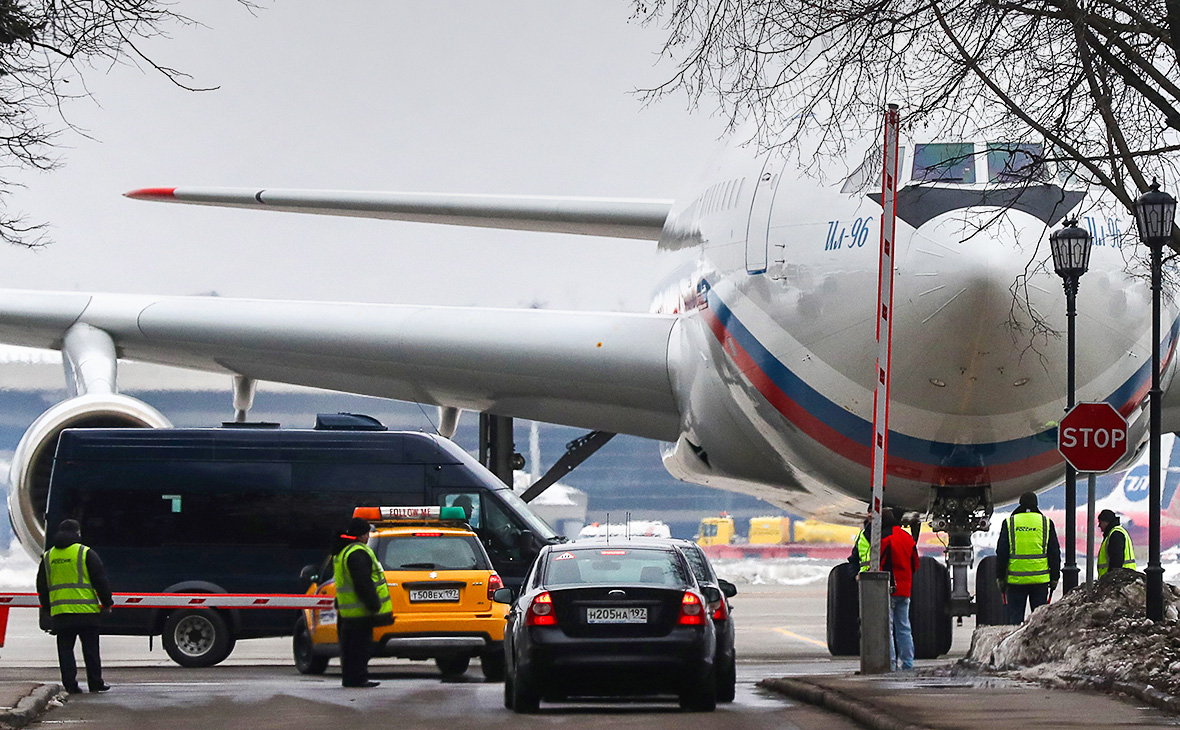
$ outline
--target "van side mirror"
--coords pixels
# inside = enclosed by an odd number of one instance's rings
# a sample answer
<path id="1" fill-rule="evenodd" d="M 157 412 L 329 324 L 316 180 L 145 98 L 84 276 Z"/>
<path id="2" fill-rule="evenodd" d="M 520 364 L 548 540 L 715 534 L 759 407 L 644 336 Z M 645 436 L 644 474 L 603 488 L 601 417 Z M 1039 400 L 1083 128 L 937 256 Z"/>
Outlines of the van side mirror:
<path id="1" fill-rule="evenodd" d="M 512 604 L 515 598 L 514 591 L 510 588 L 500 588 L 493 592 L 493 601 L 497 603 L 508 604 Z"/>
<path id="2" fill-rule="evenodd" d="M 736 585 L 729 581 L 723 579 L 719 579 L 718 582 L 722 593 L 727 597 L 733 597 L 738 593 Z"/>
<path id="3" fill-rule="evenodd" d="M 722 599 L 722 592 L 715 587 L 711 586 L 704 586 L 702 589 L 702 593 L 707 603 L 719 603 Z"/>
<path id="4" fill-rule="evenodd" d="M 319 566 L 316 564 L 308 564 L 303 567 L 300 574 L 301 579 L 308 582 L 317 582 L 318 578 L 318 572 Z"/>

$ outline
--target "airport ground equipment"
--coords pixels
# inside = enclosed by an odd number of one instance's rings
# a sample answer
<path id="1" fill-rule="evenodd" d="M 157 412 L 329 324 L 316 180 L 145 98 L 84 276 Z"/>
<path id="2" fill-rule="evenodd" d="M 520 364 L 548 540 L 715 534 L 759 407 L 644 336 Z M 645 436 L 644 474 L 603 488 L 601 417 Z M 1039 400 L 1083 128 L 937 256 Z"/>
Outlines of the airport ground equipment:
<path id="1" fill-rule="evenodd" d="M 507 606 L 492 600 L 493 593 L 503 585 L 477 535 L 467 524 L 468 514 L 462 506 L 358 507 L 353 516 L 368 520 L 373 528 L 368 544 L 381 561 L 392 604 L 393 623 L 373 628 L 372 655 L 434 661 L 445 677 L 464 675 L 472 659 L 478 659 L 486 679 L 499 682 L 504 676 L 503 636 Z M 336 610 L 330 606 L 306 609 L 298 620 L 292 642 L 296 668 L 303 674 L 323 674 L 331 657 L 339 656 Z M 312 580 L 307 597 L 333 597 L 336 589 L 329 562 L 304 567 L 304 575 Z"/>
<path id="2" fill-rule="evenodd" d="M 141 593 L 284 594 L 306 590 L 299 570 L 327 556 L 333 539 L 355 506 L 389 504 L 450 506 L 461 500 L 470 505 L 472 526 L 506 585 L 517 586 L 540 546 L 559 538 L 511 491 L 453 442 L 431 434 L 387 431 L 377 420 L 353 414 L 321 414 L 314 429 L 281 429 L 272 424 L 250 424 L 208 429 L 67 429 L 60 434 L 47 497 L 47 519 L 53 524 L 67 516 L 80 520 L 87 543 L 101 552 L 112 586 Z M 242 611 L 236 608 L 129 608 L 115 612 L 103 626 L 104 633 L 161 637 L 170 657 L 185 666 L 210 666 L 228 657 L 237 639 L 292 635 L 299 612 L 293 609 Z"/>
<path id="3" fill-rule="evenodd" d="M 701 520 L 697 539 L 697 543 L 704 547 L 718 545 L 727 545 L 733 543 L 736 537 L 734 518 L 724 514 L 714 517 L 706 517 Z"/>

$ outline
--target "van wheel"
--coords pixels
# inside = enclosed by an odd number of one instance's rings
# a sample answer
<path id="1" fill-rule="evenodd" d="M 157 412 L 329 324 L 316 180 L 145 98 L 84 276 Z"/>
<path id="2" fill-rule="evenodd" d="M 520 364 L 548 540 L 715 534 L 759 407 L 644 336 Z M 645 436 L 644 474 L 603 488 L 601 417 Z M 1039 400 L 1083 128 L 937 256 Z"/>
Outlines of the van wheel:
<path id="1" fill-rule="evenodd" d="M 174 662 L 183 667 L 193 668 L 214 666 L 224 660 L 232 652 L 235 642 L 224 619 L 218 612 L 206 609 L 187 609 L 171 612 L 164 624 L 162 642 L 167 653 Z"/>
<path id="2" fill-rule="evenodd" d="M 435 662 L 437 667 L 444 677 L 455 677 L 463 675 L 467 670 L 470 663 L 470 657 L 464 656 L 448 656 L 446 657 L 436 657 Z"/>
<path id="3" fill-rule="evenodd" d="M 506 672 L 505 667 L 505 657 L 502 649 L 500 650 L 494 650 L 481 655 L 480 660 L 481 669 L 487 681 L 492 682 L 497 682 L 504 681 Z"/>
<path id="4" fill-rule="evenodd" d="M 297 621 L 293 636 L 293 652 L 296 669 L 302 674 L 309 675 L 322 675 L 326 670 L 330 659 L 326 656 L 322 656 L 314 654 L 314 645 L 305 618 L 301 616 Z"/>

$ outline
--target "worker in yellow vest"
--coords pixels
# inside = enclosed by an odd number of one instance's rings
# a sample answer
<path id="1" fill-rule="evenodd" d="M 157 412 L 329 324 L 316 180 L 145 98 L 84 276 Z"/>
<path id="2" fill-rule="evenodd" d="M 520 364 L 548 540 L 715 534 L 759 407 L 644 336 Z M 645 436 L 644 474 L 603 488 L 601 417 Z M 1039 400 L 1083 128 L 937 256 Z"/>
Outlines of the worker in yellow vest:
<path id="1" fill-rule="evenodd" d="M 366 520 L 354 517 L 345 532 L 339 536 L 338 549 L 333 559 L 334 577 L 336 588 L 337 629 L 342 671 L 342 684 L 346 687 L 370 688 L 378 686 L 379 682 L 369 680 L 367 666 L 371 650 L 373 628 L 393 623 L 391 600 L 382 564 L 367 544 L 371 528 Z"/>
<path id="2" fill-rule="evenodd" d="M 870 509 L 866 517 L 861 531 L 857 534 L 852 551 L 848 559 L 848 562 L 858 566 L 858 572 L 863 572 L 868 570 L 870 566 L 871 538 L 871 525 L 872 513 Z"/>
<path id="3" fill-rule="evenodd" d="M 1134 551 L 1130 536 L 1120 524 L 1120 519 L 1112 510 L 1104 509 L 1099 514 L 1097 518 L 1098 524 L 1104 536 L 1098 556 L 1098 577 L 1102 578 L 1110 569 L 1125 568 L 1132 570 L 1137 570 Z"/>
<path id="4" fill-rule="evenodd" d="M 66 519 L 61 522 L 48 550 L 43 555 L 39 567 L 36 582 L 41 609 L 41 628 L 55 634 L 62 685 L 71 694 L 80 693 L 74 649 L 76 642 L 80 637 L 88 684 L 90 692 L 105 692 L 111 688 L 103 681 L 99 644 L 99 626 L 102 617 L 110 613 L 113 600 L 102 562 L 95 552 L 81 543 L 80 526 L 76 520 Z"/>
<path id="5" fill-rule="evenodd" d="M 1026 492 L 1020 496 L 1019 506 L 1005 522 L 997 544 L 997 584 L 1006 597 L 1007 620 L 1010 625 L 1023 623 L 1026 600 L 1031 611 L 1047 603 L 1060 580 L 1061 550 L 1053 522 L 1039 511 L 1037 498 L 1034 492 Z"/>

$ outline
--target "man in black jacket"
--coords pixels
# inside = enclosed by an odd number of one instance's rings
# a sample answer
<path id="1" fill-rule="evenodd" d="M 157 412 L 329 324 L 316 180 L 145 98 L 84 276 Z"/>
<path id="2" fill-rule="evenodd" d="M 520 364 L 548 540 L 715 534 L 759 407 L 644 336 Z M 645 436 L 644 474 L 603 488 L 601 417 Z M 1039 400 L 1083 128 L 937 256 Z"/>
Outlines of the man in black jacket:
<path id="1" fill-rule="evenodd" d="M 1102 578 L 1109 570 L 1118 568 L 1137 569 L 1134 551 L 1130 536 L 1120 524 L 1120 519 L 1112 510 L 1104 509 L 1098 514 L 1097 521 L 1104 537 L 1098 556 L 1098 577 Z"/>
<path id="2" fill-rule="evenodd" d="M 103 681 L 99 645 L 99 625 L 102 617 L 110 613 L 113 599 L 102 562 L 97 553 L 80 543 L 80 525 L 76 520 L 66 519 L 61 522 L 49 549 L 42 557 L 36 580 L 38 594 L 41 607 L 40 625 L 42 629 L 56 634 L 58 657 L 63 687 L 71 694 L 81 692 L 77 679 L 77 668 L 74 652 L 75 641 L 80 638 L 90 692 L 103 692 L 111 688 Z"/>
<path id="3" fill-rule="evenodd" d="M 1041 515 L 1035 493 L 1027 491 L 1020 496 L 1019 505 L 1005 522 L 1000 534 L 996 550 L 997 564 L 997 584 L 1001 592 L 1005 594 L 1008 624 L 1020 624 L 1023 620 L 1026 601 L 1031 611 L 1046 604 L 1058 585 L 1061 566 L 1061 548 L 1053 522 Z M 1015 553 L 1010 538 L 1019 529 L 1027 529 L 1027 526 L 1016 528 L 1017 516 L 1028 513 L 1038 515 L 1031 523 L 1038 523 L 1034 533 L 1037 537 L 1030 542 L 1042 546 L 1044 552 L 1037 556 Z M 1039 563 L 1047 574 L 1030 580 L 1021 576 L 1010 575 L 1013 563 L 1023 563 L 1025 568 Z M 1030 549 L 1027 543 L 1023 550 Z"/>
<path id="4" fill-rule="evenodd" d="M 373 628 L 390 624 L 393 620 L 389 591 L 380 562 L 367 544 L 371 527 L 366 520 L 354 517 L 345 532 L 338 537 L 333 561 L 337 598 L 337 628 L 341 662 L 343 687 L 375 688 L 379 683 L 368 679 L 367 666 L 371 648 Z"/>

